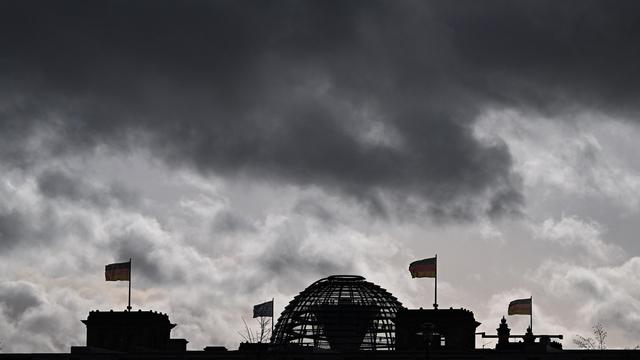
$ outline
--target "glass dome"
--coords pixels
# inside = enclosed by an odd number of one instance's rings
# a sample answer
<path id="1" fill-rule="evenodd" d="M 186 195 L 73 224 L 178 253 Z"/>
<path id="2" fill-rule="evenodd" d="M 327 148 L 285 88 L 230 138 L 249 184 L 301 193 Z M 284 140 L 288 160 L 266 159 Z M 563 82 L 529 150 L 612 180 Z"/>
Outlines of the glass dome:
<path id="1" fill-rule="evenodd" d="M 343 351 L 372 350 L 393 350 L 395 343 L 395 319 L 397 311 L 402 308 L 402 304 L 386 290 L 368 281 L 364 277 L 349 275 L 334 275 L 316 281 L 291 300 L 282 313 L 275 327 L 271 343 L 283 345 L 296 345 Z"/>

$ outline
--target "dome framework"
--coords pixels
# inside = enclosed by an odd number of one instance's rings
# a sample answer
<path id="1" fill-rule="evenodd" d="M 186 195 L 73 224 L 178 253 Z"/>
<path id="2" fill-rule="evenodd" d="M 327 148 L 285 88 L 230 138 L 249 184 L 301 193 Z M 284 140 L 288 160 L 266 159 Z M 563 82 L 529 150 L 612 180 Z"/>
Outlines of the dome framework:
<path id="1" fill-rule="evenodd" d="M 282 313 L 275 327 L 272 337 L 272 343 L 283 345 L 296 345 L 343 351 L 372 350 L 395 350 L 395 319 L 397 311 L 403 308 L 401 303 L 387 291 L 379 286 L 367 281 L 361 276 L 345 275 L 335 275 L 316 281 L 291 300 Z"/>

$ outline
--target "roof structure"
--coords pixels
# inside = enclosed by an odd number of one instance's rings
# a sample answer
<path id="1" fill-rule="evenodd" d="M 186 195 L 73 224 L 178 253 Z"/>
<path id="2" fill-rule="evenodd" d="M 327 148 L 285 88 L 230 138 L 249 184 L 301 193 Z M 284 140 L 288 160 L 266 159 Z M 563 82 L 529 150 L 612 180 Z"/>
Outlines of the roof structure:
<path id="1" fill-rule="evenodd" d="M 362 276 L 344 275 L 333 275 L 319 280 L 309 286 L 298 295 L 287 305 L 279 318 L 272 337 L 272 343 L 282 345 L 296 345 L 343 351 L 372 350 L 393 350 L 395 346 L 395 318 L 398 311 L 403 308 L 401 303 L 387 291 L 379 286 L 367 281 Z"/>

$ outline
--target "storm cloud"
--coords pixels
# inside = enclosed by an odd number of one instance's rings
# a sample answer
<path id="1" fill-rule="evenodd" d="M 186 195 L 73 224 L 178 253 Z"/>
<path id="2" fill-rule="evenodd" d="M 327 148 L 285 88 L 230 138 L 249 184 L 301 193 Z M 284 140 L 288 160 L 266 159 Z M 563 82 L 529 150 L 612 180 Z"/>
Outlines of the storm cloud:
<path id="1" fill-rule="evenodd" d="M 38 306 L 43 302 L 41 295 L 39 295 L 33 285 L 25 282 L 16 282 L 14 283 L 6 283 L 0 284 L 0 296 L 2 307 L 7 317 L 14 320 L 20 317 L 31 308 Z"/>
<path id="2" fill-rule="evenodd" d="M 537 291 L 560 303 L 549 286 L 588 292 L 594 309 L 611 322 L 618 321 L 612 309 L 626 300 L 637 314 L 636 293 L 621 292 L 609 301 L 601 299 L 599 290 L 624 285 L 621 277 L 606 274 L 637 271 L 636 218 L 640 202 L 640 162 L 636 159 L 640 92 L 640 5 L 636 2 L 478 1 L 56 1 L 23 0 L 0 3 L 0 248 L 4 255 L 0 264 L 0 320 L 5 319 L 3 346 L 10 351 L 59 350 L 80 339 L 84 329 L 76 322 L 91 308 L 108 308 L 121 303 L 125 287 L 102 281 L 104 264 L 132 259 L 136 278 L 132 302 L 170 313 L 194 347 L 212 344 L 237 345 L 236 328 L 243 328 L 239 317 L 255 303 L 275 297 L 282 303 L 319 278 L 337 273 L 361 274 L 387 288 L 412 307 L 424 306 L 424 287 L 407 281 L 406 264 L 437 251 L 443 259 L 442 301 L 469 308 L 467 301 L 483 298 L 495 302 L 477 310 L 478 319 L 492 332 L 508 297 Z M 569 326 L 572 303 L 559 308 L 546 307 L 547 325 Z M 522 274 L 541 274 L 547 260 L 570 264 L 558 278 L 523 279 Z M 625 321 L 619 326 L 637 335 L 640 331 Z M 61 323 L 65 331 L 46 334 Z M 39 335 L 29 343 L 25 332 Z M 487 269 L 476 268 L 480 257 Z"/>
<path id="3" fill-rule="evenodd" d="M 24 1 L 3 3 L 2 39 L 2 127 L 23 140 L 41 136 L 51 152 L 90 151 L 100 144 L 125 149 L 144 147 L 173 165 L 194 167 L 206 173 L 255 176 L 345 193 L 361 201 L 377 214 L 386 214 L 390 203 L 418 203 L 436 216 L 464 218 L 480 214 L 518 213 L 522 203 L 520 178 L 512 172 L 512 159 L 505 144 L 480 142 L 472 134 L 472 124 L 486 108 L 519 108 L 541 112 L 571 112 L 578 106 L 618 112 L 637 112 L 639 48 L 636 41 L 640 28 L 635 18 L 637 4 L 631 2 L 563 4 L 552 2 L 444 2 L 310 1 L 252 2 L 248 1 L 184 2 L 153 1 L 93 3 L 66 1 L 56 3 Z M 12 160 L 33 157 L 28 149 L 5 139 Z M 47 124 L 46 135 L 41 133 L 40 121 Z"/>

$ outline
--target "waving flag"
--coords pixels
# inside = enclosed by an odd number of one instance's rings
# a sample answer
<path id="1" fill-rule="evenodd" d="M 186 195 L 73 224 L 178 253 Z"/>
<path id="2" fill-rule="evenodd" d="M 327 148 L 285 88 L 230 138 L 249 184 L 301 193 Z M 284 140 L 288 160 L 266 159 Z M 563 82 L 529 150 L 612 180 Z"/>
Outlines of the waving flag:
<path id="1" fill-rule="evenodd" d="M 123 263 L 117 263 L 106 265 L 105 270 L 105 277 L 106 281 L 130 281 L 131 267 L 131 262 L 125 262 Z"/>
<path id="2" fill-rule="evenodd" d="M 410 263 L 409 270 L 413 278 L 419 277 L 435 278 L 437 274 L 437 257 L 430 258 L 416 261 Z"/>
<path id="3" fill-rule="evenodd" d="M 273 317 L 273 300 L 267 302 L 256 305 L 253 308 L 253 318 L 260 317 Z"/>
<path id="4" fill-rule="evenodd" d="M 521 299 L 515 300 L 510 302 L 508 309 L 508 315 L 532 315 L 532 298 L 527 298 L 525 299 Z"/>

